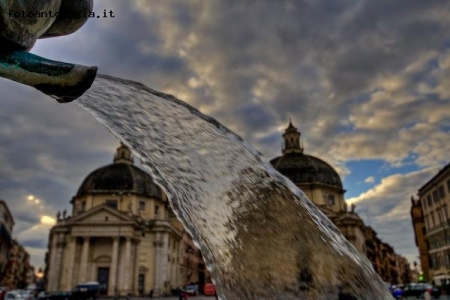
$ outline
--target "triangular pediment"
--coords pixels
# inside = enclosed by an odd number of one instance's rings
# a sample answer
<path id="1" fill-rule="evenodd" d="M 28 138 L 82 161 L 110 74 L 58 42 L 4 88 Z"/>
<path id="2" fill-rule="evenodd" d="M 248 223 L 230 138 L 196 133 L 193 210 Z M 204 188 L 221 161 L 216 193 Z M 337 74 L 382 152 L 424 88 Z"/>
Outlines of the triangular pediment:
<path id="1" fill-rule="evenodd" d="M 78 223 L 104 222 L 107 221 L 112 223 L 121 221 L 122 222 L 134 222 L 135 220 L 129 216 L 114 209 L 106 205 L 100 205 L 81 214 L 77 216 L 72 218 L 69 223 L 73 224 Z"/>

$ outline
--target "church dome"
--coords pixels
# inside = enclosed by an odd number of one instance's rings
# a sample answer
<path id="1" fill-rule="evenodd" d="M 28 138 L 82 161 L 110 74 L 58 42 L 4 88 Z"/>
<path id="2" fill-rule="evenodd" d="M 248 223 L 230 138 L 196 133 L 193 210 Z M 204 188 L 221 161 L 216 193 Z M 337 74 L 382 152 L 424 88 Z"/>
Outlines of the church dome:
<path id="1" fill-rule="evenodd" d="M 342 188 L 342 183 L 340 178 L 336 171 L 328 164 L 322 160 L 312 156 L 299 153 L 289 153 L 271 160 L 271 164 L 282 174 L 287 177 L 296 184 L 312 184 L 317 183 Z"/>
<path id="2" fill-rule="evenodd" d="M 137 194 L 162 199 L 162 191 L 154 182 L 152 178 L 149 174 L 135 166 L 131 156 L 131 152 L 123 143 L 117 150 L 113 164 L 100 168 L 94 171 L 87 176 L 81 185 L 76 196 L 78 197 L 83 195 L 101 193 L 120 193 L 118 192 Z"/>
<path id="3" fill-rule="evenodd" d="M 285 142 L 284 144 L 283 155 L 270 161 L 274 168 L 289 179 L 296 184 L 321 184 L 336 187 L 342 189 L 343 187 L 340 177 L 336 171 L 327 163 L 320 159 L 313 156 L 304 154 L 300 138 L 301 134 L 297 130 L 290 121 L 290 123 L 283 136 Z"/>

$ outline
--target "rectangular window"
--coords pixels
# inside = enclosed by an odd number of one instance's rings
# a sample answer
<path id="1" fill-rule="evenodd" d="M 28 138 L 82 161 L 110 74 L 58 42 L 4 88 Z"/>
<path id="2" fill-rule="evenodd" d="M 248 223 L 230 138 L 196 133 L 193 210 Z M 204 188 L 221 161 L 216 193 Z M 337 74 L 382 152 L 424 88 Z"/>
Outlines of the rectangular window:
<path id="1" fill-rule="evenodd" d="M 441 209 L 437 209 L 436 211 L 438 218 L 438 224 L 441 224 L 442 222 Z"/>
<path id="2" fill-rule="evenodd" d="M 443 185 L 440 185 L 438 189 L 439 191 L 439 195 L 440 199 L 446 198 L 445 197 L 445 193 Z"/>
<path id="3" fill-rule="evenodd" d="M 430 195 L 428 195 L 427 198 L 428 207 L 430 208 L 432 204 L 432 200 Z"/>
<path id="4" fill-rule="evenodd" d="M 84 212 L 86 209 L 86 202 L 84 201 L 82 202 L 81 203 L 81 212 Z"/>
<path id="5" fill-rule="evenodd" d="M 429 218 L 430 221 L 430 228 L 433 228 L 434 226 L 434 213 L 430 213 L 430 217 L 429 215 L 430 219 Z"/>
<path id="6" fill-rule="evenodd" d="M 155 216 L 159 216 L 160 211 L 159 210 L 160 206 L 159 208 L 159 205 L 155 205 Z"/>
<path id="7" fill-rule="evenodd" d="M 438 192 L 439 191 L 435 190 L 433 192 L 433 197 L 434 203 L 438 203 L 439 201 Z"/>
<path id="8" fill-rule="evenodd" d="M 107 200 L 106 199 L 105 204 L 108 206 L 114 209 L 117 209 L 118 208 L 117 201 L 118 200 Z"/>
<path id="9" fill-rule="evenodd" d="M 442 220 L 443 222 L 447 222 L 448 218 L 447 211 L 447 205 L 443 205 L 445 206 L 442 206 Z"/>
<path id="10" fill-rule="evenodd" d="M 140 201 L 139 204 L 139 210 L 141 211 L 145 211 L 145 201 Z"/>

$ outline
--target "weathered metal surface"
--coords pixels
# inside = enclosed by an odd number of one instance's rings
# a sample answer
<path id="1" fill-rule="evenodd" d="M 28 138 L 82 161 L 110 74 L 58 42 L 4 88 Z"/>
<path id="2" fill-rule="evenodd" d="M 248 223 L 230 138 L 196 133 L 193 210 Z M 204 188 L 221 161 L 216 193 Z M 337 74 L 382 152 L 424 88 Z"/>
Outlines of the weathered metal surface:
<path id="1" fill-rule="evenodd" d="M 54 98 L 59 102 L 70 102 L 82 95 L 91 85 L 96 76 L 97 67 L 89 67 L 49 60 L 24 51 L 15 51 L 0 54 L 0 76 L 35 88 Z"/>
<path id="2" fill-rule="evenodd" d="M 91 12 L 93 7 L 93 0 L 82 0 L 72 1 L 66 0 L 61 2 L 61 6 L 59 10 L 59 14 L 55 21 L 52 25 L 44 34 L 41 38 L 60 36 L 69 34 L 74 32 L 84 25 L 88 18 L 89 12 Z"/>
<path id="3" fill-rule="evenodd" d="M 96 75 L 97 68 L 52 61 L 26 52 L 32 48 L 38 38 L 54 37 L 73 33 L 85 23 L 93 6 L 93 0 L 0 0 L 0 76 L 31 86 L 55 98 L 60 102 L 69 102 L 82 95 L 91 85 Z"/>
<path id="4" fill-rule="evenodd" d="M 24 49 L 29 50 L 33 47 L 35 41 L 47 31 L 56 19 L 54 15 L 50 16 L 48 12 L 56 13 L 60 8 L 62 0 L 40 0 L 36 1 L 18 0 L 0 0 L 0 36 L 14 44 L 19 46 Z M 47 17 L 42 16 L 44 12 L 47 12 Z M 36 16 L 39 12 L 41 16 Z M 35 14 L 34 18 L 31 14 Z"/>

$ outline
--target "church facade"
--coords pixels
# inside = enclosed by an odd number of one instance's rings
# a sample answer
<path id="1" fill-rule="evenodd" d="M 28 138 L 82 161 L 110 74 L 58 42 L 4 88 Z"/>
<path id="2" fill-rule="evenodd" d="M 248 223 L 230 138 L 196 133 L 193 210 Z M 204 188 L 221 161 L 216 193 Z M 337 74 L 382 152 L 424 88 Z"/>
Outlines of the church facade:
<path id="1" fill-rule="evenodd" d="M 375 270 L 385 282 L 396 284 L 409 282 L 409 265 L 405 263 L 406 259 L 396 253 L 390 245 L 381 241 L 372 227 L 366 226 L 360 216 L 356 213 L 354 204 L 347 208 L 344 195 L 345 191 L 339 175 L 328 163 L 316 157 L 305 154 L 300 132 L 290 122 L 283 135 L 284 143 L 281 156 L 271 160 L 272 166 L 298 186 L 315 205 L 335 224 L 347 240 L 362 254 L 370 260 Z"/>
<path id="2" fill-rule="evenodd" d="M 173 290 L 188 283 L 197 282 L 201 285 L 211 280 L 200 253 L 172 211 L 166 195 L 154 182 L 151 176 L 134 165 L 130 150 L 123 144 L 117 149 L 113 164 L 97 169 L 87 176 L 71 201 L 72 211 L 70 216 L 65 212 L 57 215 L 57 223 L 50 231 L 45 274 L 47 292 L 70 291 L 78 284 L 94 281 L 100 283 L 101 293 L 106 296 L 123 295 L 148 295 L 151 291 L 154 296 L 170 295 Z M 272 160 L 272 165 L 300 188 L 308 197 L 340 230 L 359 252 L 367 256 L 380 276 L 387 282 L 401 283 L 398 274 L 396 255 L 392 248 L 380 240 L 373 229 L 365 225 L 356 212 L 353 204 L 349 210 L 344 197 L 345 192 L 339 175 L 331 166 L 322 160 L 313 156 L 304 154 L 300 132 L 290 123 L 283 136 L 284 140 L 283 155 Z"/>
<path id="3" fill-rule="evenodd" d="M 282 150 L 282 156 L 272 159 L 271 163 L 275 169 L 288 178 L 301 189 L 312 202 L 339 228 L 342 233 L 356 248 L 360 253 L 366 253 L 365 238 L 365 225 L 352 206 L 350 211 L 348 210 L 344 195 L 345 192 L 339 175 L 328 163 L 316 157 L 305 154 L 300 132 L 290 122 L 283 135 L 284 142 L 284 146 Z"/>
<path id="4" fill-rule="evenodd" d="M 57 223 L 50 232 L 46 280 L 47 291 L 51 292 L 64 290 L 70 291 L 79 283 L 99 281 L 102 294 L 110 296 L 118 294 L 123 295 L 130 293 L 135 295 L 148 294 L 152 291 L 155 296 L 169 294 L 171 290 L 185 283 L 180 268 L 181 263 L 183 227 L 170 209 L 166 196 L 147 173 L 136 167 L 133 163 L 130 150 L 122 144 L 117 150 L 113 164 L 94 171 L 84 180 L 72 202 L 72 216 L 66 216 L 66 212 L 57 215 Z"/>

